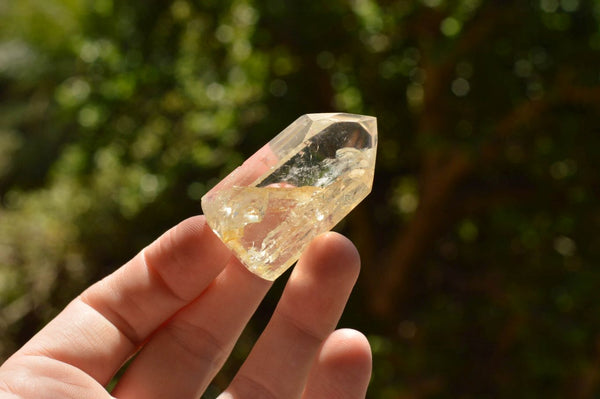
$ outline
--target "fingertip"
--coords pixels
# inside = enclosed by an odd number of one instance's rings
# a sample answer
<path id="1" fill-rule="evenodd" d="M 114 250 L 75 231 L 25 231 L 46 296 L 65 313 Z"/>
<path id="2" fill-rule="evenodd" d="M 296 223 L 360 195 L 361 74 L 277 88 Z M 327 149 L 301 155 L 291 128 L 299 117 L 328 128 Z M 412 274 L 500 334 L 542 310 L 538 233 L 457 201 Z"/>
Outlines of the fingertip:
<path id="1" fill-rule="evenodd" d="M 343 272 L 351 275 L 357 277 L 360 270 L 360 256 L 358 251 L 351 240 L 340 234 L 335 232 L 327 232 L 320 235 L 313 240 L 305 252 L 304 256 L 301 258 L 300 263 L 310 263 L 319 268 L 319 273 L 338 274 L 341 268 L 343 268 Z"/>
<path id="2" fill-rule="evenodd" d="M 367 382 L 370 377 L 372 366 L 372 354 L 369 342 L 365 335 L 356 330 L 350 329 L 340 329 L 335 331 L 327 338 L 322 347 L 319 357 L 319 361 L 326 367 L 343 371 L 339 374 L 347 375 L 350 378 L 366 378 Z"/>
<path id="3" fill-rule="evenodd" d="M 207 253 L 211 253 L 213 258 L 217 257 L 222 258 L 220 263 L 224 263 L 231 256 L 231 252 L 214 232 L 208 224 L 204 215 L 197 215 L 184 220 L 177 225 L 172 231 L 172 236 L 169 241 L 173 245 L 178 248 L 171 248 L 190 251 L 193 255 L 200 256 L 206 256 Z"/>
<path id="4" fill-rule="evenodd" d="M 145 261 L 154 268 L 159 274 L 163 274 L 163 265 L 170 265 L 168 271 L 172 277 L 166 280 L 172 279 L 180 281 L 195 281 L 195 275 L 199 272 L 198 267 L 202 266 L 202 273 L 211 279 L 217 276 L 225 266 L 232 255 L 230 251 L 215 234 L 207 223 L 205 217 L 201 215 L 186 219 L 168 231 L 147 247 L 144 251 Z M 182 292 L 184 297 L 191 299 L 198 293 L 194 288 L 190 287 L 189 297 L 186 292 Z"/>
<path id="5" fill-rule="evenodd" d="M 364 399 L 366 394 L 372 371 L 372 357 L 369 342 L 363 334 L 355 330 L 347 329 L 341 329 L 330 334 L 321 347 L 319 354 L 313 366 L 302 398 L 306 399 L 318 397 L 323 397 L 353 399 Z"/>

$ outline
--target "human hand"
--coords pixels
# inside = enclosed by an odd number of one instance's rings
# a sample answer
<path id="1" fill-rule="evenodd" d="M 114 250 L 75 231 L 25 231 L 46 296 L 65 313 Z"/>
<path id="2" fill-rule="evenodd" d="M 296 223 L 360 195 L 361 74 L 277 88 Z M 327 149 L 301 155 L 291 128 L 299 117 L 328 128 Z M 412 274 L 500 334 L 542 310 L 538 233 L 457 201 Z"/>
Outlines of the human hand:
<path id="1" fill-rule="evenodd" d="M 251 274 L 232 254 L 206 225 L 203 215 L 186 220 L 170 230 L 111 275 L 90 287 L 74 300 L 53 320 L 0 367 L 0 399 L 91 398 L 199 398 L 228 356 L 241 332 L 272 283 Z M 359 272 L 359 257 L 351 242 L 337 233 L 327 233 L 314 240 L 299 261 L 288 282 L 272 318 L 243 365 L 220 399 L 319 399 L 353 399 L 365 397 L 371 370 L 371 355 L 368 342 L 361 333 L 351 330 L 334 330 Z M 104 388 L 123 363 L 137 354 L 111 394 Z"/>

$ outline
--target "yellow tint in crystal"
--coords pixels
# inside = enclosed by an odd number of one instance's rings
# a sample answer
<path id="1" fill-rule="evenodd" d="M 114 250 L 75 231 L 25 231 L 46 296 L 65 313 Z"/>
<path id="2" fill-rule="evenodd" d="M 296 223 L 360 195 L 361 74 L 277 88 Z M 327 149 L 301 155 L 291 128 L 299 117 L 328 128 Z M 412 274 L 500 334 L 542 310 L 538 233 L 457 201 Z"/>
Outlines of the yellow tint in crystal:
<path id="1" fill-rule="evenodd" d="M 218 184 L 202 198 L 202 208 L 208 224 L 249 270 L 268 280 L 274 280 L 296 261 L 314 237 L 331 229 L 368 195 L 372 187 L 377 145 L 377 130 L 376 117 L 339 113 L 304 114 L 285 129 Z"/>

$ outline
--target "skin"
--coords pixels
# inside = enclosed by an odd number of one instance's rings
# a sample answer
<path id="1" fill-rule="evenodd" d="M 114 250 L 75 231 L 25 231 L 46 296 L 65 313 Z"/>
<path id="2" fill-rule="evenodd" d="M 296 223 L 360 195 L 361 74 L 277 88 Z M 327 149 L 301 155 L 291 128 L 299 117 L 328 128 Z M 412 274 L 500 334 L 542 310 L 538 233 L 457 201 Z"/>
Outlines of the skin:
<path id="1" fill-rule="evenodd" d="M 202 215 L 184 221 L 164 234 L 117 271 L 90 287 L 74 300 L 53 320 L 0 367 L 0 399 L 29 398 L 91 398 L 199 398 L 227 358 L 240 334 L 271 284 L 247 271 L 207 226 Z M 365 397 L 371 370 L 371 351 L 366 338 L 359 332 L 347 329 L 334 330 L 358 275 L 360 261 L 356 249 L 349 240 L 336 233 L 327 233 L 314 240 L 298 262 L 287 284 L 272 318 L 238 373 L 219 399 L 280 399 L 301 398 L 356 399 Z M 135 357 L 111 394 L 104 388 L 119 368 L 137 352 Z"/>

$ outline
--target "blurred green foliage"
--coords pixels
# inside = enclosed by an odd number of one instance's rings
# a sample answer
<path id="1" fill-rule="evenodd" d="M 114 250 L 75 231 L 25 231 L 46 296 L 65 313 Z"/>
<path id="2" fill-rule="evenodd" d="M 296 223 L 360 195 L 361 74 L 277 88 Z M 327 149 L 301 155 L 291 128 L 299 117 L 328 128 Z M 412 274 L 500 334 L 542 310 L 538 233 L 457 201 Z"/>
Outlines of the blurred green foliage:
<path id="1" fill-rule="evenodd" d="M 600 395 L 600 313 L 597 303 L 600 208 L 598 204 L 600 173 L 600 3 L 596 0 L 332 0 L 325 2 L 285 2 L 274 0 L 192 0 L 124 2 L 109 0 L 7 0 L 0 2 L 0 352 L 5 358 L 87 285 L 110 272 L 170 226 L 200 211 L 199 198 L 216 182 L 298 116 L 308 112 L 342 111 L 374 115 L 379 119 L 380 148 L 373 194 L 338 227 L 355 241 L 363 257 L 363 274 L 341 324 L 363 330 L 369 336 L 375 355 L 370 397 L 383 399 L 537 397 L 591 398 Z M 223 389 L 265 322 L 282 286 L 277 284 L 206 397 Z"/>

